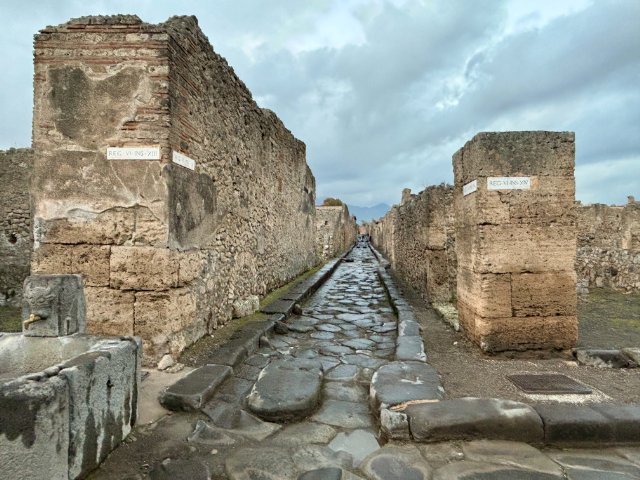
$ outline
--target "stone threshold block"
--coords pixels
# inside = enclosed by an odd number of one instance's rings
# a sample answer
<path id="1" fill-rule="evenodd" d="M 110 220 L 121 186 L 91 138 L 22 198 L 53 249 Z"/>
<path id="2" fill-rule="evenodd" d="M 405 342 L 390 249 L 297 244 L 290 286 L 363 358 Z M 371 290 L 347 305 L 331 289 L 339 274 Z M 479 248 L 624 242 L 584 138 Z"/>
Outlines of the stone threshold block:
<path id="1" fill-rule="evenodd" d="M 532 407 L 523 403 L 500 399 L 485 399 L 469 397 L 424 404 L 410 405 L 404 410 L 408 417 L 411 434 L 415 441 L 427 443 L 457 440 L 468 440 L 483 439 L 516 441 L 542 445 L 544 437 L 543 423 L 540 417 Z"/>
<path id="2" fill-rule="evenodd" d="M 159 402 L 167 409 L 176 411 L 183 410 L 198 410 L 204 406 L 208 401 L 212 399 L 217 390 L 232 373 L 232 368 L 225 365 L 206 365 L 191 372 L 167 389 L 162 395 Z"/>
<path id="3" fill-rule="evenodd" d="M 443 400 L 444 390 L 439 376 L 436 370 L 429 365 L 419 362 L 400 362 L 396 361 L 383 366 L 376 371 L 372 378 L 369 391 L 371 408 L 374 413 L 378 411 L 413 400 Z"/>
<path id="4" fill-rule="evenodd" d="M 544 422 L 545 436 L 545 444 L 561 446 L 573 445 L 588 446 L 598 446 L 618 444 L 640 444 L 640 404 L 627 404 L 623 405 L 611 404 L 575 405 L 551 404 L 553 405 L 538 405 L 534 407 Z"/>

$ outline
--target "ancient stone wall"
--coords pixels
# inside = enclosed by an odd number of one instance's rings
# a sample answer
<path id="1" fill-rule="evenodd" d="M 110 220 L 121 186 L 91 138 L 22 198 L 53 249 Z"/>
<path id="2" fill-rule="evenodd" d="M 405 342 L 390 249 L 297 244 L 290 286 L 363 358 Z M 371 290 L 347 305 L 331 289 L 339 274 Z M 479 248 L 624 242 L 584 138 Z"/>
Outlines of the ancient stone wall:
<path id="1" fill-rule="evenodd" d="M 358 228 L 355 217 L 349 214 L 348 206 L 344 204 L 341 206 L 316 206 L 316 247 L 319 258 L 332 258 L 342 253 L 354 243 L 358 234 Z"/>
<path id="2" fill-rule="evenodd" d="M 384 217 L 374 221 L 370 225 L 370 232 L 372 245 L 385 254 L 391 263 L 391 267 L 395 269 L 395 250 L 396 244 L 394 235 L 398 214 L 398 205 L 393 205 L 391 209 L 386 213 Z"/>
<path id="3" fill-rule="evenodd" d="M 601 204 L 578 205 L 576 209 L 577 215 L 577 252 L 576 265 L 578 292 L 579 298 L 586 300 L 590 287 L 603 287 L 628 292 L 640 293 L 640 202 L 636 202 L 629 196 L 629 204 L 622 206 L 609 206 Z"/>
<path id="4" fill-rule="evenodd" d="M 454 196 L 458 269 L 457 284 L 460 329 L 486 352 L 534 349 L 565 349 L 575 346 L 578 334 L 577 325 L 575 260 L 576 251 L 575 202 L 575 135 L 569 132 L 505 132 L 478 134 L 453 156 L 455 186 Z M 507 185 L 530 186 L 522 190 Z M 506 180 L 495 177 L 513 177 Z"/>
<path id="5" fill-rule="evenodd" d="M 260 108 L 225 59 L 216 54 L 193 17 L 173 17 L 163 24 L 149 25 L 134 16 L 78 18 L 57 27 L 48 27 L 35 36 L 35 53 L 33 143 L 35 159 L 32 187 L 35 238 L 32 273 L 82 273 L 87 301 L 88 330 L 93 333 L 138 335 L 144 339 L 145 363 L 154 363 L 166 352 L 175 354 L 231 318 L 233 301 L 255 295 L 263 295 L 315 264 L 315 180 L 305 160 L 305 144 L 294 138 L 272 111 Z M 159 149 L 158 159 L 150 150 L 140 151 L 151 159 L 108 159 L 108 148 L 152 147 Z M 194 170 L 184 167 L 192 159 Z"/>
<path id="6" fill-rule="evenodd" d="M 0 204 L 0 305 L 19 306 L 21 302 L 23 282 L 30 272 L 30 262 L 32 245 L 33 241 L 31 223 L 31 210 L 28 186 L 33 164 L 33 149 L 11 149 L 7 151 L 0 151 L 0 183 L 1 187 Z"/>
<path id="7" fill-rule="evenodd" d="M 441 184 L 429 187 L 416 195 L 412 195 L 409 189 L 403 190 L 401 206 L 396 206 L 374 226 L 375 234 L 372 233 L 372 240 L 375 246 L 383 251 L 392 261 L 392 267 L 404 277 L 427 301 L 440 303 L 449 301 L 456 295 L 456 274 L 455 233 L 453 203 L 453 186 Z"/>

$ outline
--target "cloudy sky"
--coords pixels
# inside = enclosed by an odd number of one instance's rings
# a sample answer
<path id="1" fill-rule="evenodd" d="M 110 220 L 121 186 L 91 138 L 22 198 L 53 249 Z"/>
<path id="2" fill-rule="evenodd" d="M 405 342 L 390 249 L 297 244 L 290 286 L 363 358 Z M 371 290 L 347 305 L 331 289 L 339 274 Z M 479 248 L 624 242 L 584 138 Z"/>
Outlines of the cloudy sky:
<path id="1" fill-rule="evenodd" d="M 478 132 L 520 130 L 575 130 L 577 200 L 623 205 L 628 194 L 640 198 L 640 2 L 636 0 L 364 0 L 237 0 L 191 1 L 147 0 L 102 1 L 70 0 L 0 0 L 0 57 L 3 63 L 0 78 L 0 149 L 30 145 L 32 94 L 32 35 L 45 26 L 66 22 L 69 18 L 92 14 L 136 13 L 145 22 L 158 23 L 175 14 L 194 14 L 217 52 L 225 57 L 252 92 L 259 105 L 274 110 L 292 132 L 307 144 L 307 159 L 316 177 L 319 203 L 325 196 L 337 197 L 350 204 L 364 206 L 399 203 L 402 188 L 410 187 L 415 193 L 432 184 L 452 181 L 451 155 Z"/>

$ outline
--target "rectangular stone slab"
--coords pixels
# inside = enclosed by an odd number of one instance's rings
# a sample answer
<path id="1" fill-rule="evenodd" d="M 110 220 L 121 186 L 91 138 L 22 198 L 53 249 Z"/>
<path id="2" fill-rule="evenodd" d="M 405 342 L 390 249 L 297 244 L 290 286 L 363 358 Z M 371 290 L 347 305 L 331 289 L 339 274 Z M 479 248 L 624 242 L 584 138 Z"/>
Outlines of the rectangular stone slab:
<path id="1" fill-rule="evenodd" d="M 231 367 L 223 365 L 206 365 L 195 370 L 190 373 L 168 388 L 161 397 L 160 402 L 164 407 L 170 410 L 198 410 L 212 398 L 217 390 L 232 373 Z"/>
<path id="2" fill-rule="evenodd" d="M 411 405 L 406 408 L 405 412 L 409 418 L 410 430 L 415 441 L 427 443 L 456 440 L 484 439 L 517 441 L 535 444 L 542 444 L 544 436 L 543 425 L 541 418 L 532 407 L 522 403 L 499 399 L 460 398 L 433 403 Z"/>
<path id="3" fill-rule="evenodd" d="M 640 443 L 640 404 L 594 404 L 590 405 L 591 408 L 604 416 L 609 420 L 613 427 L 615 442 L 619 444 Z"/>
<path id="4" fill-rule="evenodd" d="M 550 404 L 546 405 L 535 405 L 535 409 L 543 420 L 545 432 L 544 436 L 546 445 L 606 445 L 613 444 L 615 438 L 613 425 L 606 416 L 589 407 L 581 405 Z"/>

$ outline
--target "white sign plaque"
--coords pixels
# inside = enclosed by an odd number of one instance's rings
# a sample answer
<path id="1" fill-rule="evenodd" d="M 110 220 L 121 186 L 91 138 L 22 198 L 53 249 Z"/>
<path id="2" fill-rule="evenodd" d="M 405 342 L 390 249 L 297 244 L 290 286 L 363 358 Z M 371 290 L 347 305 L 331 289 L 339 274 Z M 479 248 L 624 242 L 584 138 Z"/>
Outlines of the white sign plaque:
<path id="1" fill-rule="evenodd" d="M 179 165 L 187 168 L 193 170 L 195 170 L 195 161 L 192 159 L 178 152 L 174 151 L 173 152 L 173 162 Z"/>
<path id="2" fill-rule="evenodd" d="M 463 186 L 463 196 L 465 196 L 476 191 L 477 191 L 477 180 L 475 180 Z"/>
<path id="3" fill-rule="evenodd" d="M 487 186 L 488 190 L 516 189 L 530 189 L 531 187 L 530 177 L 488 177 L 487 182 Z"/>
<path id="4" fill-rule="evenodd" d="M 160 160 L 160 147 L 130 147 L 121 148 L 111 147 L 107 149 L 107 159 L 112 160 L 123 160 L 127 159 L 146 160 Z"/>

